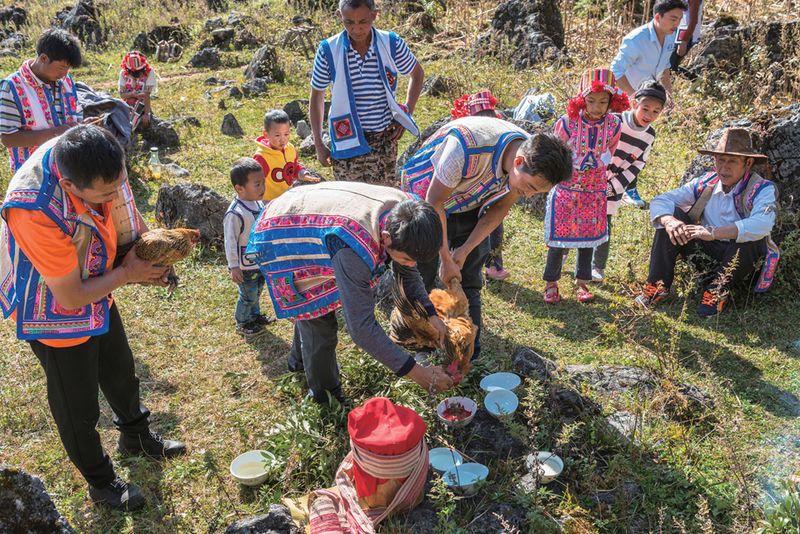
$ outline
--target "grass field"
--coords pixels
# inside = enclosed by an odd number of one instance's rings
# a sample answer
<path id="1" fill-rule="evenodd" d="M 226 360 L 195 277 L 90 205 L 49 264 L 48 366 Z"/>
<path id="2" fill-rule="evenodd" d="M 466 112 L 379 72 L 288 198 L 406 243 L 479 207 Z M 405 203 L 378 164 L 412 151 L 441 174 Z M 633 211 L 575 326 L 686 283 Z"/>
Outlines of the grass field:
<path id="1" fill-rule="evenodd" d="M 463 532 L 491 502 L 512 502 L 526 510 L 531 532 L 626 532 L 636 527 L 655 532 L 750 532 L 762 518 L 780 480 L 800 470 L 800 348 L 795 348 L 800 310 L 792 285 L 783 278 L 764 296 L 738 294 L 731 309 L 714 321 L 699 320 L 693 311 L 699 296 L 688 271 L 680 273 L 678 297 L 653 313 L 636 311 L 631 300 L 646 275 L 652 232 L 645 212 L 625 207 L 616 221 L 607 281 L 596 289 L 596 302 L 582 306 L 573 297 L 568 275 L 562 281 L 563 303 L 548 307 L 542 301 L 544 257 L 541 215 L 515 207 L 507 221 L 505 258 L 512 277 L 504 282 L 489 282 L 484 291 L 484 354 L 478 367 L 456 391 L 480 399 L 478 381 L 484 371 L 509 370 L 511 352 L 525 345 L 563 365 L 572 363 L 641 365 L 656 371 L 664 386 L 648 401 L 598 399 L 607 415 L 621 408 L 637 416 L 637 443 L 605 456 L 601 467 L 592 452 L 604 444 L 592 421 L 573 429 L 585 445 L 566 458 L 570 486 L 526 496 L 514 490 L 518 464 L 498 457 L 488 489 L 474 500 L 459 500 L 436 487 L 432 495 L 440 522 L 437 532 Z M 239 517 L 258 513 L 285 495 L 298 495 L 329 484 L 346 448 L 346 411 L 342 408 L 322 409 L 306 400 L 301 378 L 284 373 L 292 329 L 287 320 L 272 324 L 263 336 L 247 342 L 235 333 L 232 314 L 237 294 L 220 251 L 202 250 L 177 267 L 182 285 L 171 297 L 159 289 L 131 286 L 114 292 L 135 356 L 145 404 L 153 411 L 152 427 L 189 445 L 188 455 L 163 463 L 113 457 L 121 475 L 142 487 L 149 501 L 145 510 L 134 515 L 106 511 L 89 504 L 85 483 L 66 457 L 48 409 L 43 374 L 27 344 L 16 340 L 13 321 L 0 322 L 0 462 L 20 467 L 42 478 L 64 516 L 81 532 L 219 532 Z M 226 175 L 234 158 L 251 154 L 264 111 L 307 96 L 311 61 L 297 52 L 280 51 L 288 82 L 272 85 L 264 98 L 225 101 L 247 134 L 242 140 L 220 135 L 219 97 L 205 98 L 207 76 L 240 81 L 251 52 L 225 52 L 226 67 L 212 73 L 177 64 L 156 65 L 163 79 L 153 109 L 158 116 L 192 115 L 202 126 L 179 125 L 182 147 L 167 156 L 191 172 L 190 180 L 208 185 L 228 198 L 233 194 Z M 491 2 L 448 2 L 455 15 L 441 19 L 444 31 L 429 42 L 408 38 L 428 74 L 447 75 L 465 91 L 488 87 L 510 108 L 530 86 L 553 92 L 562 105 L 585 65 L 610 59 L 614 45 L 591 47 L 572 36 L 575 67 L 517 72 L 489 58 L 475 62 L 465 50 L 479 22 L 490 15 Z M 732 97 L 713 101 L 683 81 L 677 82 L 677 111 L 657 124 L 657 145 L 639 183 L 645 199 L 676 185 L 708 131 L 752 106 Z M 202 22 L 213 15 L 198 3 L 180 8 L 177 3 L 143 0 L 128 11 L 115 3 L 106 8 L 106 21 L 116 32 L 106 50 L 88 51 L 86 64 L 72 75 L 96 87 L 113 88 L 124 48 L 138 30 L 175 16 L 191 28 L 195 44 L 202 39 Z M 356 403 L 380 394 L 417 409 L 430 424 L 432 442 L 452 437 L 435 423 L 431 400 L 412 382 L 400 380 L 358 349 L 342 328 L 338 347 L 345 392 Z M 706 419 L 680 423 L 668 418 L 657 400 L 679 381 L 695 384 L 712 395 L 716 408 Z M 270 449 L 283 467 L 258 490 L 243 489 L 230 478 L 227 465 L 238 453 L 255 448 Z M 524 412 L 511 427 L 543 450 L 560 446 L 566 436 L 551 433 L 546 411 L 537 410 L 540 387 L 526 382 Z M 249 27 L 258 35 L 278 42 L 292 13 L 280 2 L 241 2 L 234 7 L 255 20 Z M 153 223 L 158 183 L 143 179 L 144 155 L 136 155 L 131 176 L 141 212 Z M 635 499 L 604 509 L 592 503 L 596 489 L 614 489 L 629 480 L 641 487 Z M 421 97 L 416 116 L 422 128 L 448 113 L 451 98 Z M 41 1 L 31 8 L 33 37 L 60 4 Z M 108 451 L 117 445 L 110 410 L 104 399 L 99 430 Z M 381 25 L 414 36 L 398 14 L 389 11 Z M 331 16 L 314 14 L 324 36 L 337 29 Z M 381 527 L 381 532 L 408 532 L 401 517 Z M 4 75 L 17 68 L 18 59 L 2 58 L 0 72 Z M 5 164 L 0 171 L 0 191 L 4 191 L 10 177 Z"/>

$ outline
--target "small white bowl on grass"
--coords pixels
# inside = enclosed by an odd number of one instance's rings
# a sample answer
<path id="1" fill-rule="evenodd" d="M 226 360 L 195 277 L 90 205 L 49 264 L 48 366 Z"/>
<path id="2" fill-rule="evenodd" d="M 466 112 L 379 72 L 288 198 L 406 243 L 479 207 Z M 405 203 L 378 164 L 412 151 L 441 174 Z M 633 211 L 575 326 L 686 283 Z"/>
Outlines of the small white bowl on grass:
<path id="1" fill-rule="evenodd" d="M 459 452 L 451 448 L 445 447 L 439 447 L 429 450 L 429 461 L 431 466 L 436 472 L 441 474 L 462 464 L 463 462 L 463 457 Z"/>
<path id="2" fill-rule="evenodd" d="M 455 493 L 466 496 L 471 496 L 477 493 L 478 484 L 487 479 L 490 470 L 485 465 L 477 463 L 466 463 L 455 467 L 447 471 L 442 475 L 445 482 Z"/>
<path id="3" fill-rule="evenodd" d="M 526 457 L 526 464 L 529 470 L 533 471 L 534 464 L 538 463 L 539 478 L 542 484 L 546 484 L 556 479 L 562 472 L 564 468 L 563 460 L 558 456 L 551 452 L 545 451 L 540 451 L 535 455 L 531 454 Z"/>
<path id="4" fill-rule="evenodd" d="M 275 456 L 270 451 L 256 450 L 251 450 L 236 457 L 230 464 L 230 472 L 233 478 L 238 482 L 247 486 L 256 486 L 264 482 L 269 475 L 269 471 L 276 462 Z"/>
<path id="5" fill-rule="evenodd" d="M 438 417 L 446 426 L 454 428 L 460 428 L 466 426 L 474 417 L 477 411 L 478 407 L 476 402 L 470 398 L 459 396 L 454 396 L 443 400 L 438 405 L 436 411 Z M 470 414 L 462 419 L 453 420 L 449 419 L 445 416 L 445 411 L 451 406 L 460 406 Z"/>
<path id="6" fill-rule="evenodd" d="M 484 400 L 484 404 L 488 412 L 492 415 L 496 417 L 511 415 L 515 412 L 519 405 L 518 397 L 511 391 L 504 389 L 497 389 L 488 393 Z"/>
<path id="7" fill-rule="evenodd" d="M 489 392 L 499 389 L 504 389 L 510 391 L 512 391 L 518 387 L 521 383 L 521 378 L 516 374 L 509 372 L 498 372 L 486 376 L 480 381 L 480 386 L 484 391 Z"/>

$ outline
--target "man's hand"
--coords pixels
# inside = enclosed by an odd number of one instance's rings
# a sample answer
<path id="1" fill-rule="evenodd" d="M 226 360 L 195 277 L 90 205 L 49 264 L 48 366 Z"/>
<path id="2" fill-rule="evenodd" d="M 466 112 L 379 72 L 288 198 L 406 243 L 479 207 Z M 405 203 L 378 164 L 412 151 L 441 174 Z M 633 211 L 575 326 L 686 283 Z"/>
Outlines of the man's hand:
<path id="1" fill-rule="evenodd" d="M 439 337 L 439 342 L 438 346 L 439 348 L 443 347 L 448 329 L 442 319 L 435 314 L 428 319 L 432 326 L 438 331 Z"/>
<path id="2" fill-rule="evenodd" d="M 676 53 L 679 57 L 683 57 L 687 54 L 688 50 L 688 41 L 684 40 L 679 45 L 676 51 Z"/>
<path id="3" fill-rule="evenodd" d="M 239 267 L 235 267 L 230 269 L 231 279 L 238 285 L 242 284 L 244 280 L 243 273 Z"/>
<path id="4" fill-rule="evenodd" d="M 397 122 L 393 122 L 387 127 L 387 131 L 390 137 L 393 141 L 397 141 L 405 134 L 405 129 L 402 125 Z"/>
<path id="5" fill-rule="evenodd" d="M 151 120 L 151 113 L 147 112 L 142 115 L 141 119 L 141 123 L 143 126 L 147 126 L 150 124 Z"/>
<path id="6" fill-rule="evenodd" d="M 711 241 L 715 239 L 711 231 L 707 228 L 703 226 L 699 225 L 685 225 L 685 230 L 690 239 L 699 239 L 705 241 Z"/>
<path id="7" fill-rule="evenodd" d="M 324 167 L 328 167 L 332 165 L 331 158 L 330 150 L 321 141 L 317 144 L 315 144 L 317 158 L 320 164 Z"/>
<path id="8" fill-rule="evenodd" d="M 463 245 L 453 250 L 451 255 L 452 259 L 459 268 L 462 269 L 465 263 L 467 257 L 471 251 L 467 250 Z"/>
<path id="9" fill-rule="evenodd" d="M 441 366 L 437 366 L 423 367 L 418 364 L 416 364 L 406 376 L 418 384 L 429 393 L 438 393 L 449 389 L 453 387 L 453 380 Z"/>
<path id="10" fill-rule="evenodd" d="M 125 278 L 127 283 L 146 283 L 156 285 L 167 285 L 161 281 L 168 275 L 170 268 L 156 265 L 157 264 L 142 260 L 135 254 L 135 247 L 133 247 L 125 256 L 120 267 L 125 272 Z"/>
<path id="11" fill-rule="evenodd" d="M 461 282 L 461 268 L 449 254 L 441 260 L 439 268 L 439 277 L 443 284 L 449 285 L 450 281 L 454 278 Z"/>
<path id="12" fill-rule="evenodd" d="M 677 245 L 686 245 L 692 238 L 687 231 L 687 225 L 678 219 L 672 216 L 665 216 L 661 218 L 661 222 L 672 244 Z"/>
<path id="13" fill-rule="evenodd" d="M 84 125 L 90 125 L 101 126 L 106 116 L 104 113 L 103 115 L 97 116 L 96 117 L 84 118 L 83 122 L 81 123 Z"/>

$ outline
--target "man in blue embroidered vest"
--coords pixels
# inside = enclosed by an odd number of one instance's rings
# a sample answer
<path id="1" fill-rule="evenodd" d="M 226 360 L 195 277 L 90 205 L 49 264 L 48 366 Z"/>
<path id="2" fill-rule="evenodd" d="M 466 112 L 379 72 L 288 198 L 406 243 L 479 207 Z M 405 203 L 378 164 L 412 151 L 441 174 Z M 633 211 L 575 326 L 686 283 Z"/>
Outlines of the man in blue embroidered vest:
<path id="1" fill-rule="evenodd" d="M 434 133 L 402 168 L 401 189 L 427 199 L 438 212 L 446 235 L 437 257 L 418 266 L 428 290 L 433 288 L 438 271 L 441 282 L 447 284 L 454 278 L 459 279 L 468 299 L 470 318 L 479 327 L 473 359 L 480 354 L 481 303 L 480 291 L 483 286 L 482 268 L 489 253 L 489 236 L 501 223 L 519 197 L 529 197 L 538 193 L 547 193 L 555 184 L 572 177 L 572 155 L 568 145 L 551 134 L 542 134 L 531 137 L 524 131 L 507 121 L 492 117 L 468 116 L 451 121 Z"/>
<path id="2" fill-rule="evenodd" d="M 11 316 L 17 322 L 17 337 L 28 342 L 45 371 L 49 406 L 68 456 L 88 482 L 90 498 L 115 508 L 136 509 L 145 503 L 140 489 L 117 478 L 110 458 L 104 451 L 96 427 L 99 416 L 98 388 L 102 390 L 113 411 L 115 424 L 121 432 L 118 445 L 120 452 L 162 458 L 185 452 L 183 443 L 165 440 L 149 429 L 149 411 L 140 404 L 139 383 L 122 321 L 110 292 L 128 283 L 166 284 L 166 269 L 138 259 L 133 250 L 126 254 L 120 266 L 114 269 L 116 249 L 134 241 L 146 228 L 128 185 L 123 148 L 107 130 L 84 124 L 44 143 L 11 179 L 0 214 L 0 304 L 5 318 Z"/>
<path id="3" fill-rule="evenodd" d="M 711 257 L 716 263 L 711 281 L 707 285 L 697 312 L 701 317 L 712 317 L 722 312 L 728 300 L 730 286 L 755 281 L 760 267 L 761 274 L 754 290 L 763 292 L 768 288 L 774 275 L 779 253 L 769 237 L 776 219 L 777 203 L 776 185 L 750 170 L 757 160 L 766 160 L 766 156 L 754 152 L 749 130 L 741 128 L 730 128 L 725 131 L 714 149 L 698 152 L 714 156 L 715 170 L 693 180 L 678 188 L 658 196 L 652 200 L 650 210 L 651 221 L 657 229 L 652 247 L 648 280 L 636 302 L 645 307 L 653 306 L 667 298 L 674 278 L 675 264 L 679 254 L 687 256 L 699 251 Z"/>
<path id="4" fill-rule="evenodd" d="M 277 318 L 295 319 L 294 341 L 289 357 L 289 368 L 293 371 L 304 370 L 312 397 L 319 402 L 327 402 L 328 396 L 343 399 L 336 356 L 337 334 L 336 310 L 341 308 L 349 333 L 356 344 L 399 376 L 407 376 L 429 391 L 442 391 L 453 386 L 452 380 L 440 366 L 423 367 L 418 365 L 413 357 L 395 344 L 376 321 L 374 286 L 389 263 L 396 275 L 402 277 L 404 293 L 412 303 L 419 303 L 427 311 L 428 322 L 438 330 L 442 341 L 447 330 L 431 303 L 416 267 L 417 262 L 429 260 L 437 254 L 442 241 L 442 231 L 438 216 L 429 204 L 409 197 L 397 189 L 368 184 L 334 181 L 290 189 L 265 207 L 252 230 L 247 252 L 260 267 L 265 278 Z"/>
<path id="5" fill-rule="evenodd" d="M 68 70 L 81 66 L 82 61 L 81 50 L 76 38 L 64 30 L 50 29 L 43 33 L 37 44 L 35 59 L 25 61 L 18 70 L 0 82 L 0 140 L 9 150 L 12 171 L 16 172 L 39 145 L 63 133 L 69 128 L 81 121 L 81 112 L 73 82 Z M 92 124 L 100 119 L 92 119 Z"/>
<path id="6" fill-rule="evenodd" d="M 403 40 L 394 33 L 380 30 L 373 27 L 377 12 L 374 0 L 340 0 L 338 14 L 344 26 L 344 31 L 321 42 L 315 57 L 311 83 L 310 110 L 311 125 L 318 159 L 323 166 L 332 166 L 336 180 L 360 181 L 389 185 L 396 185 L 395 170 L 397 155 L 397 142 L 407 128 L 413 135 L 419 136 L 419 130 L 411 116 L 421 91 L 424 73 L 422 68 Z M 332 147 L 327 149 L 322 140 L 325 90 L 332 84 L 332 90 L 328 124 Z M 399 104 L 396 99 L 398 75 L 409 75 L 410 79 L 405 104 Z"/>

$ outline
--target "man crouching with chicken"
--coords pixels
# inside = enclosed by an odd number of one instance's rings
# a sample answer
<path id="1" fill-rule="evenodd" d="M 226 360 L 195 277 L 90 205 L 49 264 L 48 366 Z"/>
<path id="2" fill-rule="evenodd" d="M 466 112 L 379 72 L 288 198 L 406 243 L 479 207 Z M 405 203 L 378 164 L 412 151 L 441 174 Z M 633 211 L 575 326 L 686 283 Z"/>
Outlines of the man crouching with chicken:
<path id="1" fill-rule="evenodd" d="M 336 355 L 338 326 L 335 311 L 341 307 L 348 331 L 356 344 L 399 376 L 406 376 L 428 391 L 438 392 L 451 388 L 454 383 L 441 366 L 421 367 L 411 355 L 392 342 L 377 322 L 374 312 L 376 302 L 373 287 L 388 265 L 403 279 L 405 293 L 410 300 L 420 302 L 427 311 L 429 322 L 438 330 L 441 345 L 447 330 L 430 301 L 416 267 L 417 263 L 435 258 L 441 246 L 443 235 L 439 216 L 431 205 L 392 188 L 355 182 L 328 182 L 289 190 L 264 208 L 252 232 L 247 252 L 253 255 L 265 278 L 276 316 L 295 319 L 294 340 L 289 356 L 289 370 L 304 370 L 312 397 L 323 404 L 331 397 L 344 401 Z"/>
<path id="2" fill-rule="evenodd" d="M 118 268 L 113 267 L 116 249 L 130 243 L 147 229 L 135 205 L 127 179 L 124 150 L 110 132 L 94 126 L 79 125 L 40 146 L 11 179 L 0 213 L 0 303 L 5 319 L 12 315 L 17 325 L 17 337 L 28 342 L 44 369 L 49 406 L 68 456 L 89 484 L 89 496 L 95 501 L 114 508 L 133 510 L 145 505 L 141 489 L 118 478 L 96 429 L 100 413 L 97 389 L 101 389 L 114 413 L 113 421 L 121 433 L 118 444 L 119 453 L 163 458 L 185 453 L 185 444 L 164 439 L 149 429 L 149 412 L 140 402 L 140 388 L 124 327 L 111 292 L 131 282 L 166 286 L 169 269 L 138 258 L 132 248 Z"/>

